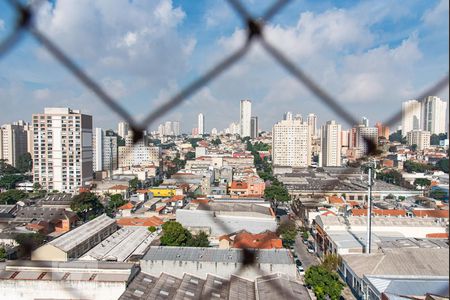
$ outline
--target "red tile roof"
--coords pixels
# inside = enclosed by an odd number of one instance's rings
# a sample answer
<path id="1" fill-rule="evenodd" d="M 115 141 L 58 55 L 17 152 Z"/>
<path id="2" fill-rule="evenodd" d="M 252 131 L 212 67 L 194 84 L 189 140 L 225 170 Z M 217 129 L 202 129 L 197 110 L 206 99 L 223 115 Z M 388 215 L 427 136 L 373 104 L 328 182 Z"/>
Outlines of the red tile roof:
<path id="1" fill-rule="evenodd" d="M 124 185 L 115 185 L 111 187 L 107 190 L 127 190 L 128 188 L 128 186 Z"/>
<path id="2" fill-rule="evenodd" d="M 246 182 L 234 181 L 233 181 L 230 188 L 233 189 L 246 189 L 248 188 L 248 184 Z"/>
<path id="3" fill-rule="evenodd" d="M 127 202 L 127 203 L 117 208 L 120 210 L 126 210 L 133 209 L 134 205 L 130 202 Z"/>
<path id="4" fill-rule="evenodd" d="M 336 196 L 330 196 L 329 199 L 328 198 L 330 204 L 344 204 L 344 200 L 340 197 Z"/>
<path id="5" fill-rule="evenodd" d="M 149 218 L 136 218 L 138 217 L 130 218 L 122 218 L 117 220 L 118 225 L 125 226 L 147 226 L 145 227 L 154 226 L 156 227 L 162 225 L 164 222 L 159 218 L 155 216 L 153 216 Z"/>
<path id="6" fill-rule="evenodd" d="M 432 238 L 447 239 L 449 238 L 449 234 L 447 233 L 428 233 L 430 234 L 426 234 L 426 238 Z"/>
<path id="7" fill-rule="evenodd" d="M 396 209 L 373 209 L 372 211 L 374 216 L 406 216 L 406 210 Z M 367 216 L 367 209 L 352 209 L 352 212 L 353 216 Z"/>
<path id="8" fill-rule="evenodd" d="M 440 218 L 449 218 L 449 211 L 447 210 L 429 210 L 419 209 L 415 209 L 414 208 L 413 213 L 416 217 L 421 217 Z"/>
<path id="9" fill-rule="evenodd" d="M 282 240 L 273 232 L 268 231 L 261 233 L 257 234 L 253 234 L 248 232 L 244 230 L 236 234 L 233 241 L 232 246 L 234 248 L 240 248 L 263 249 L 282 249 Z M 227 236 L 222 236 L 218 239 L 220 240 L 224 239 L 231 240 L 231 235 Z"/>

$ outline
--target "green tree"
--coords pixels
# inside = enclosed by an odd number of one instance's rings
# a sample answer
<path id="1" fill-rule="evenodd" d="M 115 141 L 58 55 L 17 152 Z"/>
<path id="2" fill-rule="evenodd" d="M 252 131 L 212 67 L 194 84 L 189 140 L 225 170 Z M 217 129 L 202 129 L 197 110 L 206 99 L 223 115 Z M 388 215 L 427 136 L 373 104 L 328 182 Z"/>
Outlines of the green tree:
<path id="1" fill-rule="evenodd" d="M 321 265 L 326 269 L 331 272 L 333 271 L 337 271 L 338 268 L 341 262 L 341 258 L 338 255 L 334 254 L 326 254 Z"/>
<path id="2" fill-rule="evenodd" d="M 103 205 L 100 202 L 98 198 L 95 194 L 88 192 L 83 192 L 73 197 L 70 205 L 71 209 L 75 212 L 85 221 L 88 219 L 94 218 L 99 215 L 103 213 L 104 209 Z"/>
<path id="3" fill-rule="evenodd" d="M 17 162 L 16 167 L 21 173 L 26 173 L 32 170 L 32 159 L 31 154 L 27 152 L 27 153 L 20 155 Z"/>
<path id="4" fill-rule="evenodd" d="M 186 229 L 179 223 L 175 221 L 168 221 L 162 225 L 163 234 L 160 240 L 161 241 L 161 245 L 166 246 L 186 246 L 188 242 L 192 237 L 191 233 Z"/>
<path id="5" fill-rule="evenodd" d="M 416 186 L 427 187 L 431 185 L 431 181 L 429 179 L 425 178 L 416 178 L 414 181 L 414 185 Z"/>
<path id="6" fill-rule="evenodd" d="M 308 231 L 304 231 L 303 230 L 302 235 L 303 240 L 308 240 L 309 236 L 309 235 Z"/>
<path id="7" fill-rule="evenodd" d="M 412 160 L 408 160 L 406 161 L 405 161 L 403 166 L 405 170 L 409 173 L 414 173 L 412 172 L 418 173 L 422 173 L 432 169 L 432 166 L 425 164 L 420 163 L 411 161 Z"/>
<path id="8" fill-rule="evenodd" d="M 150 226 L 147 228 L 149 232 L 153 233 L 157 231 L 157 228 L 154 226 Z"/>
<path id="9" fill-rule="evenodd" d="M 265 199 L 273 200 L 279 202 L 286 202 L 290 201 L 289 193 L 282 183 L 281 183 L 277 181 L 273 181 L 271 185 L 265 188 L 264 195 Z"/>
<path id="10" fill-rule="evenodd" d="M 127 201 L 122 198 L 124 197 L 120 194 L 115 194 L 110 196 L 110 200 L 108 205 L 110 209 L 115 210 L 119 207 L 127 203 Z"/>
<path id="11" fill-rule="evenodd" d="M 191 239 L 188 240 L 186 245 L 190 247 L 210 247 L 210 242 L 209 244 L 208 236 L 205 232 L 201 231 L 199 234 L 195 235 L 193 235 Z"/>
<path id="12" fill-rule="evenodd" d="M 37 182 L 36 181 L 33 185 L 33 191 L 36 192 L 37 192 L 42 189 L 42 186 Z"/>
<path id="13" fill-rule="evenodd" d="M 312 266 L 308 268 L 305 274 L 305 281 L 306 285 L 311 286 L 318 300 L 323 300 L 327 299 L 336 300 L 340 299 L 340 298 L 344 285 L 340 280 L 338 275 L 334 272 L 329 271 L 325 267 L 318 265 L 320 266 Z"/>
<path id="14" fill-rule="evenodd" d="M 403 140 L 403 136 L 400 130 L 397 131 L 393 133 L 389 136 L 389 141 L 392 142 L 398 142 L 403 143 L 404 139 Z"/>
<path id="15" fill-rule="evenodd" d="M 444 158 L 440 160 L 439 160 L 436 165 L 439 169 L 440 170 L 446 173 L 449 173 L 449 160 L 448 158 Z"/>
<path id="16" fill-rule="evenodd" d="M 19 173 L 19 171 L 11 165 L 6 162 L 6 160 L 2 159 L 0 159 L 0 176 L 7 174 L 14 174 Z"/>
<path id="17" fill-rule="evenodd" d="M 418 148 L 417 144 L 414 144 L 410 146 L 411 151 L 416 152 L 417 150 L 417 146 Z"/>
<path id="18" fill-rule="evenodd" d="M 140 184 L 140 182 L 138 178 L 136 177 L 132 179 L 129 182 L 129 186 L 131 190 L 135 191 L 139 188 Z"/>
<path id="19" fill-rule="evenodd" d="M 222 143 L 220 138 L 217 138 L 211 141 L 211 142 L 214 146 L 218 146 L 218 145 L 222 144 Z"/>
<path id="20" fill-rule="evenodd" d="M 0 247 L 0 261 L 5 260 L 7 257 L 6 249 L 4 247 Z"/>
<path id="21" fill-rule="evenodd" d="M 185 156 L 186 161 L 187 160 L 191 160 L 195 159 L 195 152 L 189 151 L 191 152 L 187 152 Z"/>
<path id="22" fill-rule="evenodd" d="M 276 233 L 281 237 L 284 246 L 288 248 L 294 244 L 297 234 L 297 228 L 295 222 L 289 220 L 281 223 L 277 229 Z"/>
<path id="23" fill-rule="evenodd" d="M 439 189 L 435 189 L 431 191 L 429 195 L 430 197 L 439 200 L 444 200 L 449 197 L 448 196 L 447 193 L 443 190 Z"/>
<path id="24" fill-rule="evenodd" d="M 45 236 L 39 233 L 18 233 L 14 238 L 17 243 L 18 243 L 21 250 L 25 255 L 29 255 L 34 250 L 45 242 Z"/>
<path id="25" fill-rule="evenodd" d="M 0 204 L 15 204 L 20 200 L 24 199 L 28 196 L 27 195 L 25 192 L 18 190 L 8 190 L 8 191 L 1 193 L 0 194 Z"/>
<path id="26" fill-rule="evenodd" d="M 15 188 L 16 183 L 17 183 L 26 179 L 25 176 L 21 175 L 10 174 L 6 174 L 0 178 L 0 188 L 11 189 Z"/>

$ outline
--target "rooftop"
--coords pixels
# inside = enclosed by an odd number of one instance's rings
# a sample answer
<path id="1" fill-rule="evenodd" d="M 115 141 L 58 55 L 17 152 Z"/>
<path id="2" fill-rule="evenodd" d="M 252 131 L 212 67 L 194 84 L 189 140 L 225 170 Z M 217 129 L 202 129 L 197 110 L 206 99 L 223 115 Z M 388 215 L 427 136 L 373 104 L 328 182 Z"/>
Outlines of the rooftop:
<path id="1" fill-rule="evenodd" d="M 146 226 L 144 227 L 154 226 L 156 227 L 161 225 L 165 222 L 159 218 L 155 216 L 151 216 L 153 217 L 145 218 L 132 217 L 126 218 L 128 217 L 117 219 L 117 221 L 118 225 L 125 226 Z"/>
<path id="2" fill-rule="evenodd" d="M 374 275 L 399 276 L 448 276 L 449 268 L 449 248 L 443 248 L 432 249 L 428 248 L 396 248 L 394 249 L 384 249 L 382 253 L 366 254 L 360 254 L 342 255 L 343 260 L 356 274 L 359 277 Z"/>
<path id="3" fill-rule="evenodd" d="M 181 247 L 151 247 L 143 258 L 143 260 L 157 260 L 180 261 L 193 261 L 216 262 L 226 262 L 239 263 L 243 262 L 244 258 L 243 250 L 239 249 L 229 249 L 207 248 Z M 287 264 L 293 264 L 293 260 L 292 257 L 287 249 L 263 249 L 257 251 L 256 259 L 258 263 Z"/>
<path id="4" fill-rule="evenodd" d="M 248 280 L 232 275 L 229 280 L 210 274 L 204 279 L 185 273 L 182 279 L 177 277 L 162 273 L 160 277 L 156 277 L 140 272 L 128 286 L 126 290 L 118 300 L 170 299 L 180 300 L 185 299 L 213 299 L 244 300 L 304 299 L 310 299 L 306 288 L 299 282 L 283 274 L 274 274 L 260 277 L 253 281 Z M 277 289 L 280 285 L 283 289 Z"/>
<path id="5" fill-rule="evenodd" d="M 67 252 L 104 229 L 105 228 L 117 222 L 113 219 L 104 214 L 74 229 L 51 241 L 48 244 L 52 245 L 66 252 Z"/>
<path id="6" fill-rule="evenodd" d="M 140 227 L 125 227 L 115 232 L 106 239 L 83 255 L 79 260 L 111 260 L 120 262 L 125 261 L 133 255 L 144 255 L 151 242 L 155 238 L 156 234 L 151 234 L 146 228 Z"/>

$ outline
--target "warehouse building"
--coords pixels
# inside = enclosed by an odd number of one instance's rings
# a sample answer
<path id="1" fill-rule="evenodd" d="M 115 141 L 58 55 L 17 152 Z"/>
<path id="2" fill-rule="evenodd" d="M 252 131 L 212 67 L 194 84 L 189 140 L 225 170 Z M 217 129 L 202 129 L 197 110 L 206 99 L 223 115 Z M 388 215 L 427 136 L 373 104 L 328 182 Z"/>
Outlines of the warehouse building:
<path id="1" fill-rule="evenodd" d="M 33 251 L 31 256 L 31 260 L 48 261 L 67 261 L 78 258 L 98 244 L 118 229 L 117 222 L 104 214 L 68 232 Z"/>
<path id="2" fill-rule="evenodd" d="M 158 277 L 162 273 L 168 273 L 173 276 L 182 277 L 185 272 L 202 278 L 206 278 L 207 274 L 214 274 L 221 277 L 228 278 L 233 274 L 239 272 L 239 276 L 249 280 L 253 280 L 262 274 L 284 273 L 289 276 L 296 277 L 296 268 L 291 253 L 286 249 L 262 249 L 255 252 L 256 262 L 253 266 L 243 266 L 244 252 L 242 249 L 198 248 L 191 247 L 151 247 L 140 262 L 141 268 L 143 272 Z"/>
<path id="3" fill-rule="evenodd" d="M 56 299 L 65 300 L 74 299 L 97 300 L 105 300 L 118 299 L 125 291 L 129 283 L 138 271 L 133 264 L 123 263 L 93 262 L 63 262 L 41 261 L 10 261 L 5 264 L 0 264 L 0 299 Z"/>

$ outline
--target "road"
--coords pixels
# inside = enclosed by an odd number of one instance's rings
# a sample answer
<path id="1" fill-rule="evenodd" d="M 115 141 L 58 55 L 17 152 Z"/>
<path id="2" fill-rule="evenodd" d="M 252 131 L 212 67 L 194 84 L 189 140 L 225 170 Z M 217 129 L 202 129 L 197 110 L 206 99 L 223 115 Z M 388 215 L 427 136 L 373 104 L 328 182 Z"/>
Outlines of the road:
<path id="1" fill-rule="evenodd" d="M 319 261 L 315 254 L 312 254 L 307 251 L 307 246 L 302 242 L 302 238 L 300 234 L 298 234 L 296 238 L 295 244 L 294 248 L 297 255 L 302 263 L 303 266 L 305 270 L 310 266 L 319 264 Z"/>

